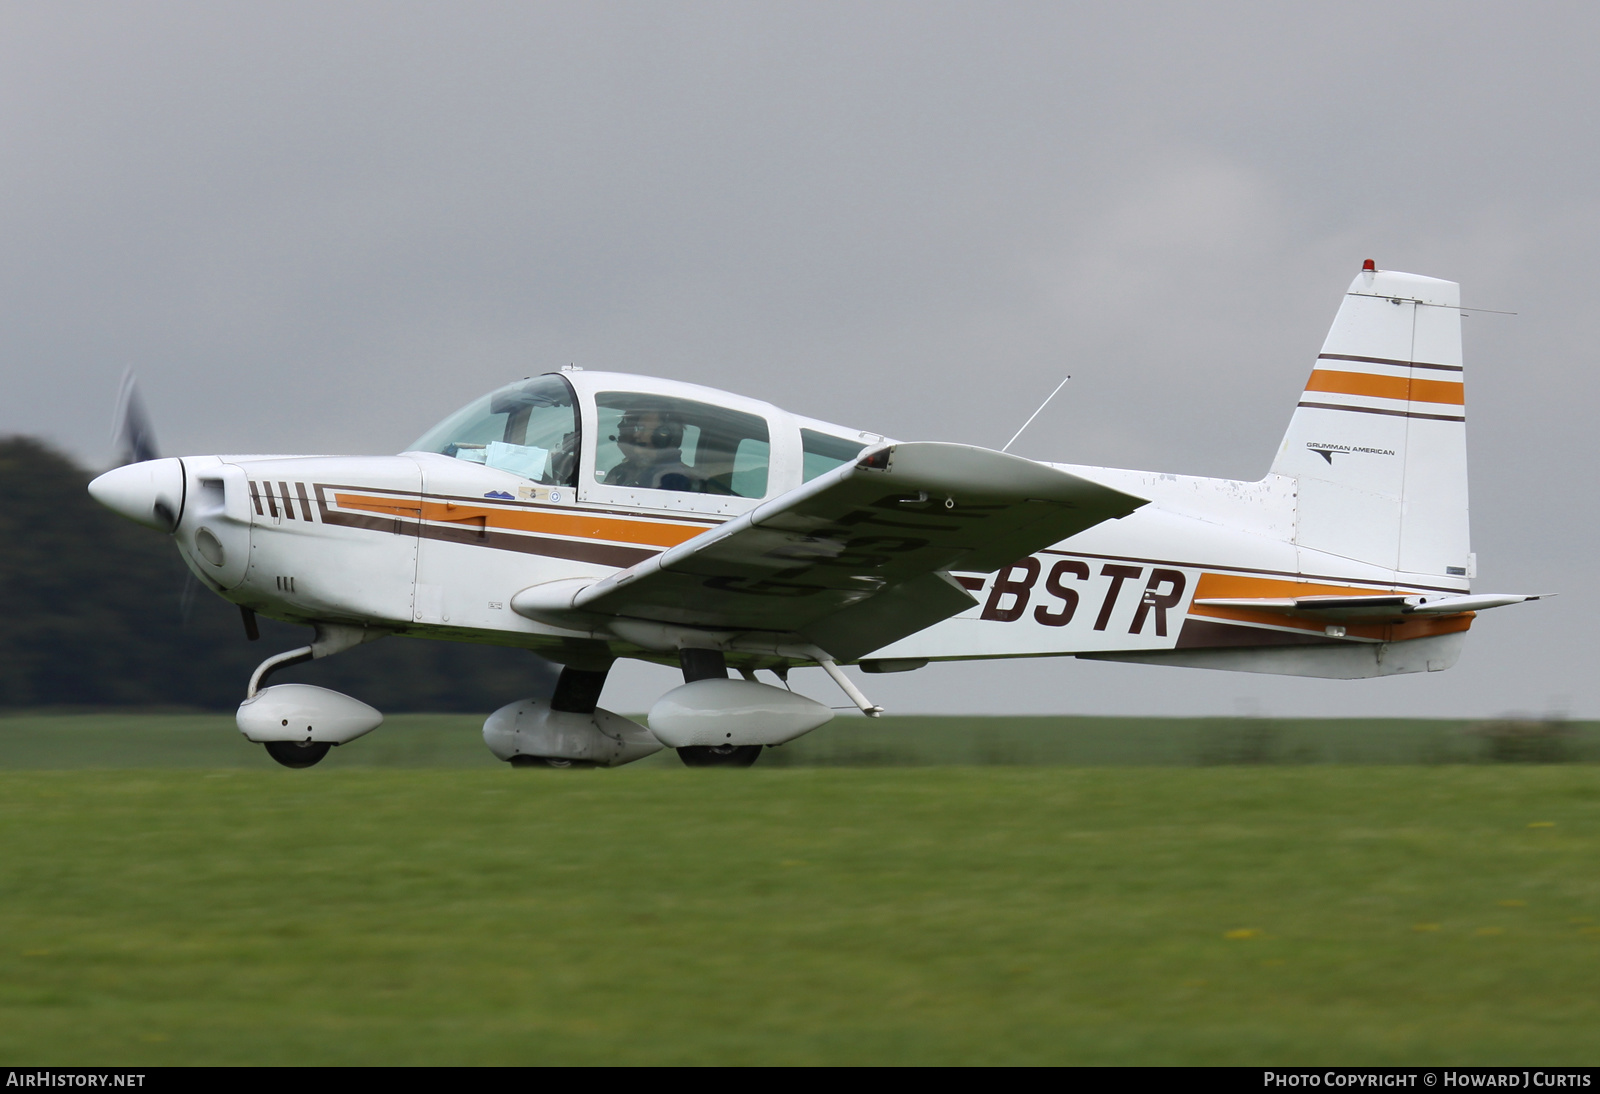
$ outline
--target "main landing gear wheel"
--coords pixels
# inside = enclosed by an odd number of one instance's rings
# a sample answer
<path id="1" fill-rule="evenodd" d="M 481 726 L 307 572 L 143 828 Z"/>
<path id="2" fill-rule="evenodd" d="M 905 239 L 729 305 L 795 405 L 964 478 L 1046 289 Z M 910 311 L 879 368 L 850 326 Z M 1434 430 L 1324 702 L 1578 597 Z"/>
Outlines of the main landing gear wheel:
<path id="1" fill-rule="evenodd" d="M 323 759 L 332 747 L 328 743 L 279 741 L 265 742 L 264 747 L 270 756 L 281 765 L 294 769 L 303 769 L 313 766 Z"/>
<path id="2" fill-rule="evenodd" d="M 731 745 L 713 746 L 689 746 L 676 748 L 681 760 L 686 766 L 707 766 L 748 767 L 754 764 L 760 756 L 764 746 L 758 744 L 742 746 Z"/>

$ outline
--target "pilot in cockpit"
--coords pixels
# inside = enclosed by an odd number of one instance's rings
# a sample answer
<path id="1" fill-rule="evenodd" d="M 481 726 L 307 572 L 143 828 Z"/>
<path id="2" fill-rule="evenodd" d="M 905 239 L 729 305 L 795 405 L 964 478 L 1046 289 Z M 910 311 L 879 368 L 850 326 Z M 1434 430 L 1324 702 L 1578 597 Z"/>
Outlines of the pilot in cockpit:
<path id="1" fill-rule="evenodd" d="M 612 485 L 680 491 L 700 490 L 699 480 L 692 469 L 683 463 L 681 449 L 684 433 L 683 422 L 670 413 L 651 409 L 630 409 L 620 419 L 615 442 L 625 458 L 605 475 L 604 482 Z"/>

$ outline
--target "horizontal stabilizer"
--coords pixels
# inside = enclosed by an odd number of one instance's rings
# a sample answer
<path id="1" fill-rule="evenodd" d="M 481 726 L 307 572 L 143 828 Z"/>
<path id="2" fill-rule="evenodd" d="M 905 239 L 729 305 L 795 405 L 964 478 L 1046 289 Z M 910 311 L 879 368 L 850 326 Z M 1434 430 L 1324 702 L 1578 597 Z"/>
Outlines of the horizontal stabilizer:
<path id="1" fill-rule="evenodd" d="M 1542 599 L 1550 594 L 1489 594 L 1467 595 L 1445 594 L 1427 595 L 1378 594 L 1369 596 L 1310 596 L 1294 598 L 1231 598 L 1197 599 L 1193 603 L 1197 606 L 1275 613 L 1309 619 L 1347 621 L 1390 622 L 1418 616 L 1458 614 Z"/>

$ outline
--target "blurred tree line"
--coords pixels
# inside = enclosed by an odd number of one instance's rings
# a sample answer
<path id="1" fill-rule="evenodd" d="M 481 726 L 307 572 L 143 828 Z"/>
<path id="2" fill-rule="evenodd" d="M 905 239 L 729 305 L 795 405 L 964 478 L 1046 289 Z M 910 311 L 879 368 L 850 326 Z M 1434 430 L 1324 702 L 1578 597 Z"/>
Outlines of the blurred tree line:
<path id="1" fill-rule="evenodd" d="M 0 439 L 0 707 L 89 706 L 153 706 L 232 709 L 241 701 L 251 672 L 266 656 L 308 643 L 310 630 L 261 618 L 261 641 L 247 641 L 238 609 L 192 580 L 169 539 L 104 510 L 85 491 L 91 475 L 37 440 L 15 437 Z M 389 637 L 335 656 L 282 671 L 272 682 L 304 681 L 347 692 L 385 711 L 488 711 L 517 698 L 550 692 L 556 668 L 530 652 L 506 648 Z"/>

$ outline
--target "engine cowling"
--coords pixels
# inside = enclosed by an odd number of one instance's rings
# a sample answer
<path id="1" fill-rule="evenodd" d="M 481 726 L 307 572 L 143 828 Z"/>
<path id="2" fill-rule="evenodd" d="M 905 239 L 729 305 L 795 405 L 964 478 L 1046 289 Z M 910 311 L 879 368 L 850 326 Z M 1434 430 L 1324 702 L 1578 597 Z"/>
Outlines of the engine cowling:
<path id="1" fill-rule="evenodd" d="M 832 720 L 833 712 L 826 706 L 787 690 L 752 681 L 714 678 L 689 682 L 663 695 L 647 715 L 652 734 L 670 747 L 746 745 L 777 745 L 798 737 Z"/>
<path id="2" fill-rule="evenodd" d="M 620 766 L 660 751 L 663 745 L 646 727 L 600 707 L 587 714 L 551 710 L 546 699 L 523 699 L 494 711 L 484 723 L 483 736 L 488 748 L 501 760 L 511 761 L 518 756 L 572 761 L 607 766 Z"/>

